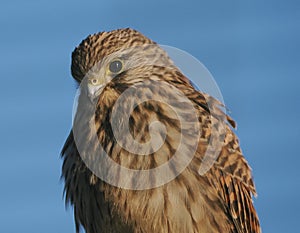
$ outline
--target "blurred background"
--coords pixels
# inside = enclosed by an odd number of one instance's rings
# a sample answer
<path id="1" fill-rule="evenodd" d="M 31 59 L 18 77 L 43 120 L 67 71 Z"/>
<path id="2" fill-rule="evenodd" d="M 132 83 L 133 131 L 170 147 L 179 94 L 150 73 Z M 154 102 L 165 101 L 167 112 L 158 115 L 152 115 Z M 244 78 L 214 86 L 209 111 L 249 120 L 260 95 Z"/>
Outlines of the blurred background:
<path id="1" fill-rule="evenodd" d="M 231 115 L 238 123 L 238 134 L 244 154 L 252 167 L 259 197 L 254 201 L 264 233 L 295 232 L 299 229 L 300 209 L 300 187 L 299 150 L 300 126 L 298 122 L 300 118 L 300 42 L 300 2 L 291 0 L 241 1 L 236 0 L 218 1 L 175 1 L 171 0 L 159 1 L 103 1 L 13 0 L 0 2 L 0 68 L 1 72 L 0 99 L 1 108 L 0 121 L 1 160 L 0 165 L 0 231 L 8 233 L 41 233 L 56 232 L 73 233 L 74 229 L 72 208 L 65 210 L 62 191 L 64 186 L 60 180 L 61 161 L 59 154 L 71 127 L 72 106 L 76 86 L 70 75 L 70 55 L 74 48 L 89 34 L 105 30 L 127 27 L 135 28 L 159 43 L 176 47 L 186 51 L 201 61 L 212 73 L 222 92 L 226 105 L 231 111 Z"/>

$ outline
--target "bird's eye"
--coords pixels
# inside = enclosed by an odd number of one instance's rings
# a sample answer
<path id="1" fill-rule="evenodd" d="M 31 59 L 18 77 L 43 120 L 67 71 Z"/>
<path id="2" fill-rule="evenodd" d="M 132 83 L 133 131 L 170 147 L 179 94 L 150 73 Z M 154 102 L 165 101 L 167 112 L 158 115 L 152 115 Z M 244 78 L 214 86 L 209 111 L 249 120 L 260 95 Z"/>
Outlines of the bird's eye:
<path id="1" fill-rule="evenodd" d="M 121 72 L 123 68 L 123 64 L 121 60 L 116 60 L 112 61 L 109 65 L 109 71 L 112 73 L 116 74 Z"/>

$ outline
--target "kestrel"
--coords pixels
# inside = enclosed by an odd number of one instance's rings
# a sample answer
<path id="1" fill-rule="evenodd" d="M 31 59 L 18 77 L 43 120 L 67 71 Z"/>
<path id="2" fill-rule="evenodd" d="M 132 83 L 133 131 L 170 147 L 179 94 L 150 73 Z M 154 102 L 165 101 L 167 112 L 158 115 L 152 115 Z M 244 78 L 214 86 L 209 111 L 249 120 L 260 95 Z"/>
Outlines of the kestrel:
<path id="1" fill-rule="evenodd" d="M 236 123 L 223 112 L 220 102 L 195 88 L 189 79 L 177 68 L 164 50 L 154 42 L 137 31 L 128 28 L 99 33 L 89 36 L 73 51 L 71 69 L 73 77 L 80 86 L 80 92 L 73 127 L 62 150 L 63 164 L 62 173 L 65 183 L 66 203 L 70 202 L 74 207 L 74 214 L 77 233 L 82 226 L 87 233 L 245 233 L 261 233 L 258 217 L 254 208 L 252 196 L 256 194 L 250 168 L 241 151 L 238 140 L 233 131 Z M 140 176 L 126 176 L 121 167 L 125 167 L 128 171 L 139 172 Z M 102 161 L 105 156 L 118 165 L 116 169 Z M 163 130 L 153 130 L 157 125 L 152 122 L 161 122 Z M 155 168 L 163 166 L 170 170 L 158 172 Z M 122 134 L 128 125 L 128 135 Z M 177 162 L 171 160 L 176 156 Z M 107 178 L 102 179 L 99 174 Z M 180 165 L 189 162 L 184 166 Z"/>

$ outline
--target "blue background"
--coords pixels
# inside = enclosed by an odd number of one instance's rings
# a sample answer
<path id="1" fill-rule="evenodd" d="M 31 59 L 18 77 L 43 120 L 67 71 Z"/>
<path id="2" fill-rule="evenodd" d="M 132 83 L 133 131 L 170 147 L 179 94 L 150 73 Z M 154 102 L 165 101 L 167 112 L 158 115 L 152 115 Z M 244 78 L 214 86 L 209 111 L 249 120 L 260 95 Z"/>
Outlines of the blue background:
<path id="1" fill-rule="evenodd" d="M 184 50 L 195 56 L 211 71 L 221 90 L 232 117 L 238 122 L 238 134 L 244 154 L 253 168 L 258 194 L 255 204 L 265 233 L 288 232 L 295 232 L 299 229 L 300 211 L 300 188 L 299 149 L 300 127 L 298 121 L 300 117 L 300 98 L 299 94 L 300 80 L 300 1 L 282 1 L 269 0 L 241 1 L 236 0 L 218 1 L 146 1 L 89 1 L 2 0 L 0 4 L 0 104 L 1 108 L 0 123 L 1 162 L 0 167 L 0 231 L 7 233 L 74 232 L 72 209 L 65 211 L 62 195 L 63 184 L 60 180 L 61 161 L 59 155 L 64 141 L 71 127 L 71 115 L 75 86 L 70 74 L 70 55 L 76 45 L 90 33 L 124 27 L 133 27 L 159 43 L 173 46 Z"/>

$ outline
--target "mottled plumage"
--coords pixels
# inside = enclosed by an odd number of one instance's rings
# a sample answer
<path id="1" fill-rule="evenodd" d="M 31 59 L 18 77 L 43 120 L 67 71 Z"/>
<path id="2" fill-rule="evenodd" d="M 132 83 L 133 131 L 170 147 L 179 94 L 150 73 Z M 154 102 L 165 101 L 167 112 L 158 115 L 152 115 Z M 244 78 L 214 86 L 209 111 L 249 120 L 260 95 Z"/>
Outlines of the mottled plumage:
<path id="1" fill-rule="evenodd" d="M 79 154 L 72 130 L 62 150 L 63 163 L 62 174 L 65 181 L 65 189 L 66 201 L 73 204 L 77 233 L 81 225 L 89 233 L 98 233 L 102 232 L 113 233 L 194 233 L 251 233 L 261 233 L 257 215 L 252 203 L 252 195 L 256 193 L 251 174 L 251 170 L 240 149 L 238 140 L 231 127 L 235 127 L 234 121 L 222 112 L 220 103 L 213 98 L 195 89 L 188 79 L 176 68 L 165 52 L 151 40 L 134 30 L 130 29 L 122 29 L 113 31 L 95 34 L 88 37 L 75 49 L 72 55 L 72 75 L 79 84 L 84 81 L 85 76 L 90 76 L 105 69 L 101 65 L 97 65 L 100 60 L 122 49 L 129 49 L 128 54 L 124 55 L 124 63 L 129 62 L 132 57 L 139 60 L 139 53 L 130 54 L 130 48 L 136 46 L 153 45 L 154 49 L 144 49 L 152 61 L 159 59 L 170 68 L 153 65 L 133 68 L 120 73 L 113 78 L 105 79 L 106 85 L 100 95 L 95 113 L 95 121 L 97 136 L 101 145 L 112 159 L 123 166 L 133 169 L 149 169 L 163 164 L 169 160 L 178 146 L 178 136 L 180 132 L 180 123 L 170 109 L 162 103 L 151 101 L 141 104 L 132 111 L 129 123 L 131 135 L 142 143 L 149 140 L 149 125 L 154 119 L 162 122 L 166 127 L 168 133 L 164 144 L 159 150 L 147 156 L 139 156 L 127 151 L 117 143 L 113 135 L 109 119 L 112 113 L 112 109 L 117 100 L 126 89 L 141 82 L 149 83 L 161 80 L 179 89 L 191 102 L 196 110 L 201 128 L 200 137 L 195 154 L 190 164 L 173 180 L 159 187 L 143 190 L 132 190 L 115 187 L 99 179 L 85 164 Z M 204 174 L 199 174 L 199 169 L 204 160 L 204 156 L 210 143 L 221 146 L 221 151 L 213 166 Z M 91 134 L 89 123 L 92 117 L 84 112 L 75 116 L 75 121 L 80 122 L 80 139 L 88 141 Z M 152 89 L 145 88 L 142 95 L 154 95 L 159 97 L 170 93 L 169 88 L 162 86 L 157 86 Z M 185 112 L 185 104 L 177 104 L 176 112 Z M 218 137 L 212 134 L 213 129 L 221 132 Z M 79 106 L 85 97 L 83 90 L 79 102 Z M 87 109 L 91 107 L 87 104 L 82 107 Z M 88 72 L 96 65 L 97 69 Z M 225 127 L 222 133 L 221 126 Z"/>

